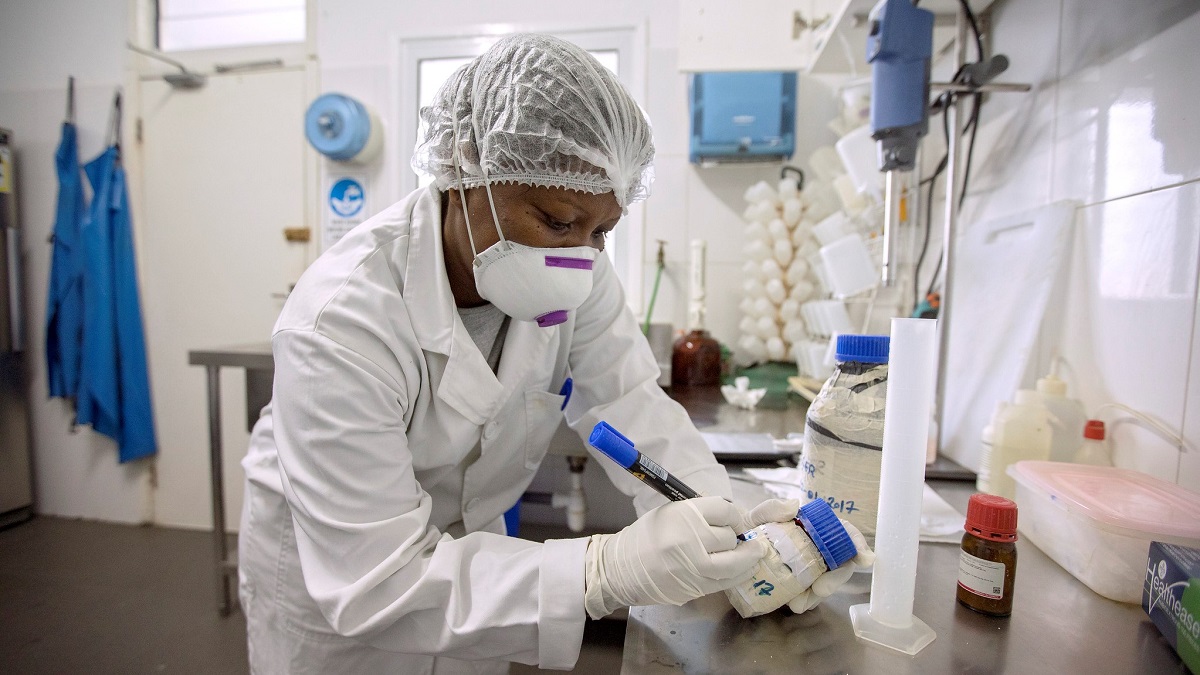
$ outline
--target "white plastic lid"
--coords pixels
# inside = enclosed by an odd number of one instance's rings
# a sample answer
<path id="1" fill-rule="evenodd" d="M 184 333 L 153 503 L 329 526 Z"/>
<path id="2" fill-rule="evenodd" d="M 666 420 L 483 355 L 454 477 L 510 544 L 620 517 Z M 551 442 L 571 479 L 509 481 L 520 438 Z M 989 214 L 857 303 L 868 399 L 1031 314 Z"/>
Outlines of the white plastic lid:
<path id="1" fill-rule="evenodd" d="M 1052 373 L 1041 378 L 1037 381 L 1036 388 L 1039 393 L 1057 397 L 1065 397 L 1067 392 L 1067 383 Z"/>
<path id="2" fill-rule="evenodd" d="M 1132 470 L 1058 462 L 1023 460 L 1012 465 L 1006 470 L 1017 482 L 1044 494 L 1068 511 L 1092 520 L 1099 529 L 1124 536 L 1195 546 L 1200 540 L 1200 495 L 1172 483 Z"/>

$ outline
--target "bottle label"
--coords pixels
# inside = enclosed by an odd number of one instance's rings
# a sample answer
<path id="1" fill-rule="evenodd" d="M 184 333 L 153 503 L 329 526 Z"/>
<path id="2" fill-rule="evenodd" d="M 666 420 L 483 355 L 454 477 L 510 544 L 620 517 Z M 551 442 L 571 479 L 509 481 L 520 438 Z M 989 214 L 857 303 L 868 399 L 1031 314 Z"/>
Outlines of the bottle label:
<path id="1" fill-rule="evenodd" d="M 1005 564 L 984 560 L 962 551 L 960 557 L 958 581 L 958 585 L 975 594 L 988 599 L 1002 599 L 1004 594 Z"/>

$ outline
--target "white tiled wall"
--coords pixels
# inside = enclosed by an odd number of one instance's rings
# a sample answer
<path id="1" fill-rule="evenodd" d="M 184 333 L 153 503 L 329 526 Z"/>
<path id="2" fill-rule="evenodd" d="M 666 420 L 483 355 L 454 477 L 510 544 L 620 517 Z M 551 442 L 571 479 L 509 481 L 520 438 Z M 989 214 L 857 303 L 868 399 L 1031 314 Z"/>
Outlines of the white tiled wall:
<path id="1" fill-rule="evenodd" d="M 1197 347 L 1200 240 L 1200 149 L 1196 134 L 1200 92 L 1193 83 L 1200 61 L 1194 38 L 1200 28 L 1200 6 L 1188 0 L 1125 0 L 1112 2 L 1013 0 L 997 3 L 993 19 L 995 52 L 1007 54 L 1014 64 L 1003 80 L 1032 83 L 1035 91 L 1024 95 L 995 95 L 987 105 L 976 152 L 978 159 L 963 214 L 966 225 L 1067 198 L 1079 202 L 1061 335 L 1044 352 L 1058 351 L 1064 359 L 1064 378 L 1091 413 L 1109 401 L 1129 405 L 1184 433 L 1192 449 L 1200 446 L 1200 351 Z M 1110 409 L 1098 415 L 1109 423 L 1118 465 L 1173 480 L 1200 492 L 1200 453 L 1180 454 L 1180 447 Z"/>

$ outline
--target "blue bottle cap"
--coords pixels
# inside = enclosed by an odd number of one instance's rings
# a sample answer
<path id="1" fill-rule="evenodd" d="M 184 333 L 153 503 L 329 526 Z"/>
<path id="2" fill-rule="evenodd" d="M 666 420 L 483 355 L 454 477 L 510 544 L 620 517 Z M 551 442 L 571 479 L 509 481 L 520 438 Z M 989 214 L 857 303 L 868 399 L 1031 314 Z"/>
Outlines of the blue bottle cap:
<path id="1" fill-rule="evenodd" d="M 636 449 L 631 441 L 602 420 L 594 428 L 589 438 L 589 443 L 626 469 L 632 467 L 637 460 L 640 453 Z"/>
<path id="2" fill-rule="evenodd" d="M 848 533 L 827 502 L 819 499 L 814 499 L 803 505 L 798 512 L 797 519 L 819 550 L 829 570 L 837 568 L 857 555 L 857 550 Z"/>
<path id="3" fill-rule="evenodd" d="M 856 362 L 882 364 L 888 363 L 890 344 L 890 337 L 885 335 L 838 335 L 836 350 L 836 361 L 841 362 Z"/>

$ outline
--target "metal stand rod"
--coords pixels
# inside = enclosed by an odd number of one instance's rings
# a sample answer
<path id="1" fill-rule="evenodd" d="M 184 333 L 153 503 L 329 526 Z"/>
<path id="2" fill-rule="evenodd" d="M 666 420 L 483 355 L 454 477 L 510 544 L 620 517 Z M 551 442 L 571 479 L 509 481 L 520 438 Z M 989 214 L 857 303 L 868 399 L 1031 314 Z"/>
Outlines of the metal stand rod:
<path id="1" fill-rule="evenodd" d="M 889 287 L 894 285 L 896 277 L 895 252 L 898 233 L 897 218 L 899 197 L 896 187 L 896 170 L 890 170 L 885 173 L 885 187 L 883 237 L 882 268 L 882 275 L 881 279 L 883 286 Z"/>
<path id="2" fill-rule="evenodd" d="M 980 85 L 975 85 L 947 82 L 930 82 L 930 89 L 936 91 L 948 91 L 956 93 L 980 93 L 1003 92 L 1029 92 L 1033 85 L 1025 83 L 992 83 Z"/>
<path id="3" fill-rule="evenodd" d="M 209 424 L 211 488 L 214 552 L 217 589 L 218 612 L 222 616 L 229 616 L 231 609 L 231 599 L 228 582 L 229 572 L 225 524 L 222 455 L 223 451 L 221 438 L 219 366 L 215 365 L 206 365 Z"/>
<path id="4" fill-rule="evenodd" d="M 954 271 L 957 222 L 958 211 L 956 198 L 959 168 L 959 150 L 962 132 L 960 126 L 961 105 L 956 97 L 952 104 L 947 107 L 943 114 L 947 115 L 950 132 L 947 150 L 945 213 L 942 260 L 942 280 L 938 318 L 939 340 L 937 378 L 935 401 L 935 416 L 938 421 L 937 452 L 942 453 L 945 448 L 946 428 L 944 421 L 947 367 L 953 297 L 952 290 Z M 965 61 L 967 34 L 967 20 L 960 9 L 958 15 L 955 54 L 955 70 L 961 69 Z"/>
<path id="5" fill-rule="evenodd" d="M 906 191 L 907 215 L 909 234 L 906 258 L 910 262 L 909 269 L 910 274 L 904 279 L 915 288 L 919 285 L 920 280 L 916 278 L 917 271 L 915 266 L 917 233 L 921 230 L 921 222 L 920 215 L 922 206 L 920 174 L 924 156 L 923 146 L 918 144 L 915 162 L 915 170 L 910 174 L 909 187 Z M 908 306 L 901 300 L 900 307 L 907 307 L 907 315 L 912 315 L 920 301 L 920 297 L 914 297 L 912 306 Z M 899 297 L 907 298 L 907 290 Z"/>

